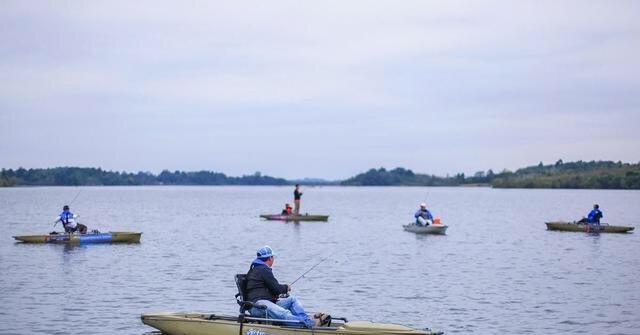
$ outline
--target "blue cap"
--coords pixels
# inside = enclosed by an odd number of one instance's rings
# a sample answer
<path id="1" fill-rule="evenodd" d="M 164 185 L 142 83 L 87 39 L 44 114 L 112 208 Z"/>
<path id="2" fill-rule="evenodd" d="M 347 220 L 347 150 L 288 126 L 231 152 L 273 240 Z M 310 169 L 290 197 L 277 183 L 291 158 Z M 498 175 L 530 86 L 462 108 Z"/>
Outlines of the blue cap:
<path id="1" fill-rule="evenodd" d="M 267 246 L 265 246 L 257 250 L 257 257 L 260 258 L 268 258 L 276 255 L 273 251 L 271 247 Z"/>

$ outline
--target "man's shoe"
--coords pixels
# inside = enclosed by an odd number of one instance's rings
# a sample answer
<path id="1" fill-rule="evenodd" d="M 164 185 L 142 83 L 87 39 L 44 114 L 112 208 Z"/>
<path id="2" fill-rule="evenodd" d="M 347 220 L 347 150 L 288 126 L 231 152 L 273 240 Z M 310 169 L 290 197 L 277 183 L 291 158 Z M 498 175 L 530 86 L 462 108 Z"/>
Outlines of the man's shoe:
<path id="1" fill-rule="evenodd" d="M 317 313 L 313 316 L 314 318 L 316 323 L 316 327 L 319 326 L 329 326 L 331 323 L 331 316 L 328 314 L 321 313 Z"/>

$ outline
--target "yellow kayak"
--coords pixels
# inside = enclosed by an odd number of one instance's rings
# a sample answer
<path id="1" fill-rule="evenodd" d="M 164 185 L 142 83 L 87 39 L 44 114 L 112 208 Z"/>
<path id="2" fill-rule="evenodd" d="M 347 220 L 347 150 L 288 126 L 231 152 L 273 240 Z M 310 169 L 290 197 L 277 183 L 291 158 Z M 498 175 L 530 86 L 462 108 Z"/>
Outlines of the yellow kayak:
<path id="1" fill-rule="evenodd" d="M 14 239 L 25 243 L 60 243 L 77 244 L 100 243 L 139 243 L 142 233 L 138 232 L 105 232 L 107 233 L 94 232 L 83 234 L 74 233 L 72 234 L 54 232 L 46 235 L 21 235 L 13 236 Z"/>
<path id="2" fill-rule="evenodd" d="M 159 330 L 164 334 L 175 335 L 298 335 L 423 335 L 432 335 L 443 334 L 428 329 L 420 330 L 400 325 L 365 321 L 346 321 L 346 319 L 335 320 L 326 327 L 317 327 L 312 329 L 293 326 L 286 326 L 276 320 L 269 320 L 242 315 L 238 317 L 210 314 L 188 313 L 143 313 L 141 319 L 143 323 Z"/>

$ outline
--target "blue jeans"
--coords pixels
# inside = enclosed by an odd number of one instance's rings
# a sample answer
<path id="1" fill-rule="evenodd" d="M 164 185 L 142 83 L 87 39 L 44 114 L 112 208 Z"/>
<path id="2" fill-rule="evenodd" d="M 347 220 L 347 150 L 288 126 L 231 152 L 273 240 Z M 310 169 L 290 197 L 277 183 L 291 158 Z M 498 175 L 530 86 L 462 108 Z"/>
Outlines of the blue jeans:
<path id="1" fill-rule="evenodd" d="M 313 328 L 315 322 L 309 318 L 301 304 L 296 297 L 290 296 L 286 298 L 280 299 L 275 303 L 267 300 L 260 300 L 256 301 L 255 305 L 263 305 L 267 307 L 266 312 L 266 318 L 272 319 L 301 321 L 309 328 Z M 255 317 L 265 317 L 263 309 L 252 308 L 249 313 Z"/>

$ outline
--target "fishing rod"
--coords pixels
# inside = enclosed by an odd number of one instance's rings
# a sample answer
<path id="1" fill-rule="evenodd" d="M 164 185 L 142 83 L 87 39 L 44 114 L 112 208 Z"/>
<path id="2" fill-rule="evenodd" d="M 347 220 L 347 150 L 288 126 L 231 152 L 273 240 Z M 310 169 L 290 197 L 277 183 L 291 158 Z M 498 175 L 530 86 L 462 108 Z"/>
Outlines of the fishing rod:
<path id="1" fill-rule="evenodd" d="M 82 190 L 81 188 L 77 193 L 75 197 L 73 199 L 68 205 L 70 206 L 78 197 L 80 194 Z"/>
<path id="2" fill-rule="evenodd" d="M 292 285 L 298 281 L 298 280 L 302 279 L 305 275 L 311 271 L 326 260 L 330 258 L 332 256 L 330 255 L 321 260 L 306 271 L 296 279 L 292 282 L 289 284 Z"/>

